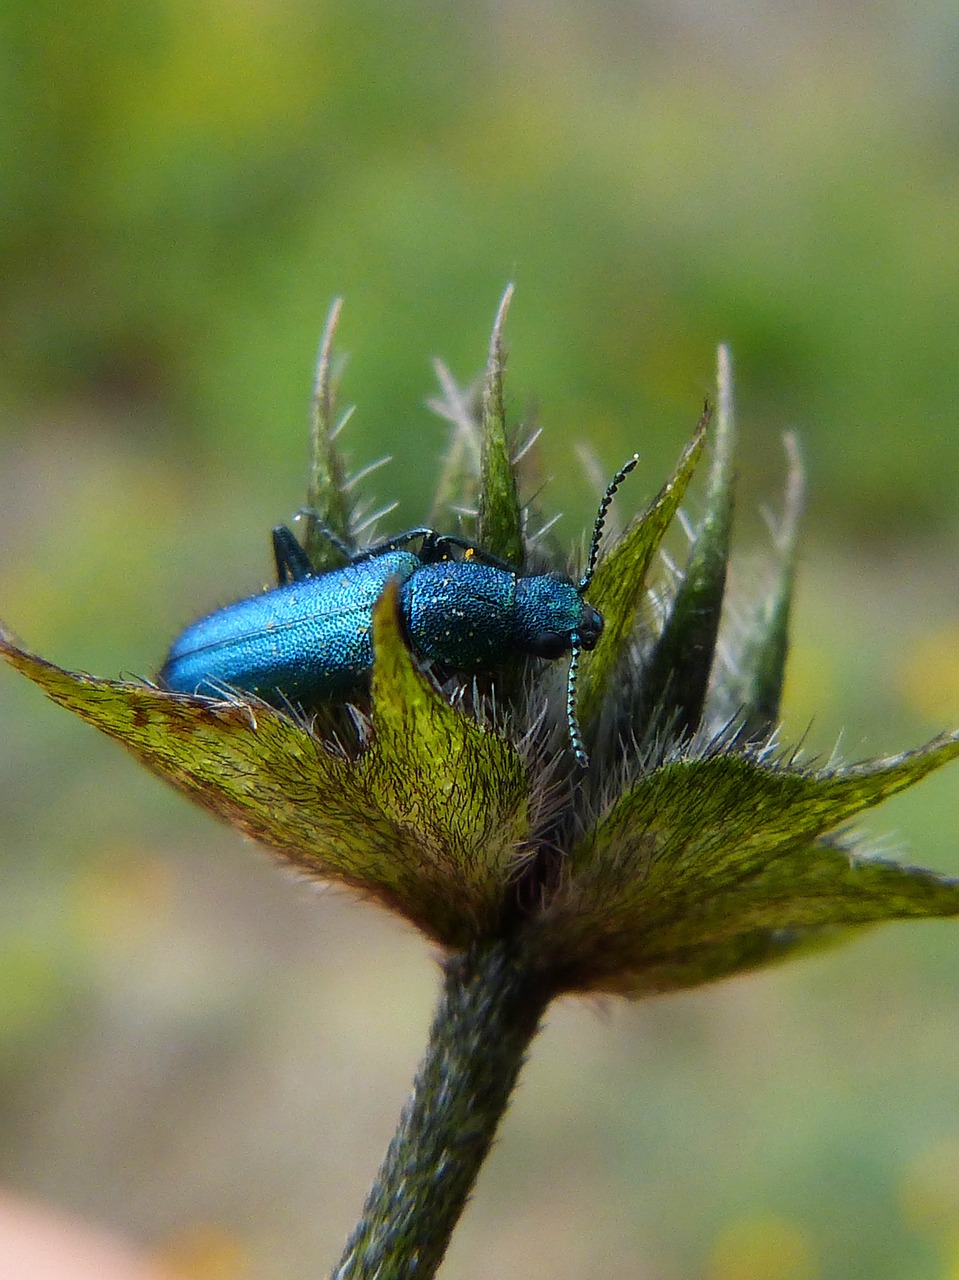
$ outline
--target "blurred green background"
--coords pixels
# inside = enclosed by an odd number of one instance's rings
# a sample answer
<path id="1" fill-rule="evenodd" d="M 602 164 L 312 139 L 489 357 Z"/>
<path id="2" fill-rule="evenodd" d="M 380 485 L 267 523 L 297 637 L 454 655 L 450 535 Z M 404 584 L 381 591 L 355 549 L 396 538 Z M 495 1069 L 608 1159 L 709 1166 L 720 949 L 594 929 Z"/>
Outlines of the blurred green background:
<path id="1" fill-rule="evenodd" d="M 959 10 L 943 0 L 865 5 L 487 3 L 469 6 L 358 0 L 95 0 L 83 5 L 3 0 L 0 20 L 0 617 L 49 658 L 104 674 L 153 672 L 182 624 L 269 579 L 268 530 L 302 503 L 312 357 L 330 297 L 347 296 L 340 344 L 350 355 L 343 397 L 359 406 L 346 441 L 355 465 L 395 455 L 367 486 L 375 499 L 398 498 L 397 529 L 424 518 L 445 430 L 425 409 L 436 354 L 464 381 L 480 369 L 495 305 L 507 279 L 518 282 L 509 328 L 511 408 L 518 419 L 537 405 L 551 483 L 541 500 L 575 541 L 596 497 L 568 450 L 585 441 L 609 471 L 636 448 L 644 460 L 623 509 L 659 486 L 696 420 L 720 339 L 732 343 L 738 375 L 744 551 L 764 541 L 755 509 L 782 486 L 782 430 L 799 429 L 811 490 L 787 704 L 787 734 L 852 758 L 896 750 L 959 723 Z M 390 1134 L 423 1041 L 437 979 L 427 947 L 376 912 L 289 879 L 12 675 L 0 673 L 0 1176 L 10 1187 L 123 1231 L 197 1280 L 319 1275 L 337 1255 Z M 636 1008 L 568 1003 L 554 1009 L 444 1270 L 449 1279 L 955 1280 L 959 1273 L 959 968 L 954 924 L 872 932 L 848 950 L 789 969 Z M 959 872 L 955 770 L 891 805 L 868 828 L 885 850 Z"/>

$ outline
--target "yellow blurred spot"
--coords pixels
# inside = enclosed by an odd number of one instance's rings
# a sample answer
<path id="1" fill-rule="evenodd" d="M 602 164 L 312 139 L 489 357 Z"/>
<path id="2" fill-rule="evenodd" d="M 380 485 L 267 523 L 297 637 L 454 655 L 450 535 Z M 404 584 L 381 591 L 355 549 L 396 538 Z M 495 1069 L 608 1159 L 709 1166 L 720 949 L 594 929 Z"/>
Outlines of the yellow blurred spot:
<path id="1" fill-rule="evenodd" d="M 782 718 L 800 733 L 804 732 L 813 718 L 834 703 L 837 697 L 838 677 L 834 655 L 827 648 L 800 642 L 791 645 L 782 702 Z"/>
<path id="2" fill-rule="evenodd" d="M 808 1237 L 793 1222 L 771 1215 L 733 1222 L 722 1231 L 714 1246 L 705 1271 L 706 1280 L 813 1280 L 818 1273 L 815 1251 Z"/>
<path id="3" fill-rule="evenodd" d="M 169 1238 L 156 1254 L 156 1260 L 180 1280 L 245 1280 L 252 1274 L 248 1249 L 239 1237 L 217 1224 L 197 1224 Z"/>
<path id="4" fill-rule="evenodd" d="M 898 686 L 909 705 L 927 719 L 936 722 L 953 721 L 959 714 L 959 620 L 920 637 L 913 645 L 898 674 Z"/>
<path id="5" fill-rule="evenodd" d="M 53 1021 L 59 1012 L 63 993 L 63 980 L 54 951 L 46 947 L 33 936 L 25 933 L 5 935 L 0 944 L 0 1045 L 5 1046 L 15 1043 L 20 1037 L 26 1037 Z"/>
<path id="6" fill-rule="evenodd" d="M 924 1149 L 912 1162 L 905 1172 L 900 1188 L 900 1199 L 906 1219 L 913 1228 L 940 1239 L 947 1237 L 955 1247 L 955 1267 L 947 1273 L 959 1280 L 959 1133 Z"/>
<path id="7" fill-rule="evenodd" d="M 171 898 L 171 874 L 169 866 L 162 859 L 137 849 L 121 848 L 110 851 L 83 868 L 75 881 L 72 903 L 74 921 L 84 941 L 93 941 L 98 948 L 105 946 L 124 948 L 134 944 L 161 925 Z"/>

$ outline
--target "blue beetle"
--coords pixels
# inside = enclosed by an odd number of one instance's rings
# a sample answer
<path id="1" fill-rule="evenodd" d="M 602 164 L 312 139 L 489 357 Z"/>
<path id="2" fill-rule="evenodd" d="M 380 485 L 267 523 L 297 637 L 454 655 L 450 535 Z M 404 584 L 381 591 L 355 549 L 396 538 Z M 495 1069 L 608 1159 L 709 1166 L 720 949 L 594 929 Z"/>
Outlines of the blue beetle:
<path id="1" fill-rule="evenodd" d="M 593 650 L 603 631 L 603 617 L 583 599 L 594 569 L 604 521 L 613 493 L 638 460 L 635 455 L 611 481 L 597 514 L 586 573 L 578 584 L 560 573 L 521 575 L 505 562 L 462 538 L 419 527 L 355 553 L 331 533 L 327 534 L 349 562 L 340 568 L 318 574 L 290 529 L 282 526 L 272 531 L 278 586 L 220 609 L 187 627 L 173 643 L 158 677 L 161 684 L 173 692 L 222 695 L 226 688 L 244 690 L 276 705 L 312 705 L 346 698 L 364 685 L 372 665 L 371 621 L 373 606 L 390 580 L 399 583 L 400 612 L 409 645 L 417 655 L 450 671 L 470 674 L 493 669 L 511 655 L 528 654 L 551 660 L 571 652 L 567 705 L 571 743 L 581 764 L 586 759 L 575 717 L 575 676 L 579 650 Z"/>

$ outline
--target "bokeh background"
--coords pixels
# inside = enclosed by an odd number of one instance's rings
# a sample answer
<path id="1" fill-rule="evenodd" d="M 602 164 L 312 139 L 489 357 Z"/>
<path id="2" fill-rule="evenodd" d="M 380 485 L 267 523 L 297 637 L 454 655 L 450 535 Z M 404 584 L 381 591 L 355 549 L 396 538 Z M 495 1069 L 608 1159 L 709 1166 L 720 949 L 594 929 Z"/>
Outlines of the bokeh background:
<path id="1" fill-rule="evenodd" d="M 102 674 L 151 673 L 183 623 L 269 580 L 268 530 L 302 503 L 309 395 L 316 340 L 331 296 L 344 293 L 345 400 L 359 405 L 347 438 L 354 465 L 395 455 L 367 486 L 376 500 L 400 499 L 395 528 L 423 520 L 445 429 L 425 408 L 436 354 L 465 382 L 480 369 L 496 302 L 507 279 L 518 282 L 509 328 L 511 412 L 540 417 L 550 484 L 541 501 L 573 542 L 595 509 L 595 487 L 572 461 L 571 444 L 586 442 L 608 472 L 636 448 L 644 463 L 621 497 L 626 511 L 659 486 L 696 419 L 720 339 L 732 343 L 738 376 L 744 553 L 764 543 L 757 507 L 782 487 L 782 430 L 799 430 L 811 484 L 785 724 L 812 752 L 880 755 L 959 723 L 959 10 L 945 0 L 828 4 L 503 0 L 444 6 L 421 0 L 2 1 L 0 29 L 0 616 L 45 656 Z M 275 1280 L 324 1273 L 353 1222 L 410 1082 L 435 997 L 435 962 L 423 942 L 373 910 L 291 879 L 15 677 L 0 671 L 0 1179 L 17 1192 L 116 1230 L 195 1280 Z M 868 933 L 851 948 L 780 971 L 641 1006 L 566 1003 L 553 1011 L 443 1272 L 450 1279 L 954 1280 L 959 1274 L 959 937 L 953 924 L 921 924 Z M 868 831 L 886 849 L 959 873 L 957 773 L 946 772 L 876 815 Z"/>

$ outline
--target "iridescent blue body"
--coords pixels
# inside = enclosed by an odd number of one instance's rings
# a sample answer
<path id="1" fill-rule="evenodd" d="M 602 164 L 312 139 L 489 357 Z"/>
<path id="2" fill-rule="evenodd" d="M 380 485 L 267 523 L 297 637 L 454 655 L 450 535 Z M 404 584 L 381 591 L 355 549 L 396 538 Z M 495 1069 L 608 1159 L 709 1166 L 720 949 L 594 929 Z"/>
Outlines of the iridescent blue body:
<path id="1" fill-rule="evenodd" d="M 362 689 L 372 668 L 372 612 L 388 582 L 398 582 L 400 614 L 407 640 L 415 654 L 446 672 L 473 673 L 493 670 L 518 654 L 551 659 L 570 653 L 565 712 L 571 745 L 581 768 L 589 763 L 576 716 L 576 681 L 580 652 L 595 648 L 603 631 L 603 617 L 583 599 L 594 573 L 606 514 L 618 486 L 639 460 L 636 454 L 613 476 L 595 518 L 586 571 L 577 585 L 563 574 L 521 575 L 499 558 L 459 537 L 420 527 L 361 551 L 354 551 L 329 530 L 324 531 L 346 562 L 342 568 L 318 574 L 290 529 L 281 526 L 272 531 L 278 587 L 218 610 L 186 628 L 172 644 L 158 679 L 171 692 L 220 696 L 232 690 L 247 691 L 275 705 L 309 707 L 347 697 Z M 418 553 L 408 549 L 419 541 Z"/>
<path id="2" fill-rule="evenodd" d="M 286 529 L 273 532 L 280 586 L 223 608 L 189 626 L 173 643 L 159 677 L 164 686 L 176 692 L 216 694 L 229 687 L 254 693 L 268 702 L 314 704 L 347 696 L 363 687 L 372 665 L 371 620 L 373 607 L 389 580 L 398 581 L 401 618 L 413 652 L 449 671 L 472 673 L 491 669 L 514 654 L 528 653 L 547 658 L 558 658 L 575 644 L 591 649 L 599 638 L 603 621 L 568 578 L 553 574 L 522 576 L 480 550 L 455 539 L 418 529 L 361 553 L 342 568 L 315 575 L 291 533 Z M 403 545 L 418 538 L 423 542 L 419 555 Z"/>

